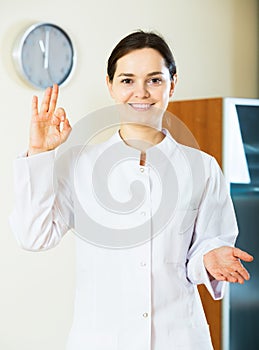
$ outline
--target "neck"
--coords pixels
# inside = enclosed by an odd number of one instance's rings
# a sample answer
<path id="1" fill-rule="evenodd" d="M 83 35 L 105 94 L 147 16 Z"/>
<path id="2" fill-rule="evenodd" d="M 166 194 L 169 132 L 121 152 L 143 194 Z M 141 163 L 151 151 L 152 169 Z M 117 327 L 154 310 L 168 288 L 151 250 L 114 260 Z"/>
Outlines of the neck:
<path id="1" fill-rule="evenodd" d="M 165 136 L 162 132 L 162 131 L 145 125 L 133 124 L 122 124 L 120 128 L 120 135 L 124 142 L 128 145 L 141 151 L 141 152 L 145 152 L 146 150 L 147 149 L 159 143 L 163 140 Z"/>

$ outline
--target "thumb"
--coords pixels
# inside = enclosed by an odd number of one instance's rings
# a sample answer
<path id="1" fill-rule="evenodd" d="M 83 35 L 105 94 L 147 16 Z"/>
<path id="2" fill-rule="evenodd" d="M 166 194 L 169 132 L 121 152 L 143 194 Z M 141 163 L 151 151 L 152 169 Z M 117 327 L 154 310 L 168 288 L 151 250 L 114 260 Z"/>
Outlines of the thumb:
<path id="1" fill-rule="evenodd" d="M 246 252 L 240 249 L 235 247 L 233 252 L 235 257 L 236 257 L 244 261 L 249 262 L 253 261 L 253 256 Z"/>
<path id="2" fill-rule="evenodd" d="M 66 118 L 63 123 L 63 125 L 61 133 L 61 135 L 64 142 L 68 137 L 72 129 L 72 128 L 67 118 Z"/>

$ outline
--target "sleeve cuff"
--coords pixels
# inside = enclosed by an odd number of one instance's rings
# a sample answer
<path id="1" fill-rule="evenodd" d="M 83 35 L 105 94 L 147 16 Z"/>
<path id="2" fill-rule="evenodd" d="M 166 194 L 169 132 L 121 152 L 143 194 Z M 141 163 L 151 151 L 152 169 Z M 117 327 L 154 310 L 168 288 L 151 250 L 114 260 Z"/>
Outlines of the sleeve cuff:
<path id="1" fill-rule="evenodd" d="M 203 262 L 203 258 L 204 254 L 201 254 L 198 258 L 197 256 L 197 261 L 195 265 L 193 273 L 194 273 L 194 276 L 197 276 L 197 280 L 192 283 L 199 284 L 204 284 L 212 297 L 214 300 L 218 300 L 222 299 L 224 295 L 226 282 L 222 281 L 218 281 L 214 279 L 212 280 L 211 280 Z"/>
<path id="2" fill-rule="evenodd" d="M 213 249 L 222 246 L 222 244 L 220 245 L 215 244 L 213 247 L 208 247 L 201 252 L 192 257 L 187 266 L 188 277 L 192 283 L 197 285 L 200 284 L 204 284 L 214 300 L 219 300 L 223 298 L 225 290 L 226 284 L 227 282 L 223 281 L 211 280 L 207 271 L 204 265 L 203 258 L 204 254 Z"/>

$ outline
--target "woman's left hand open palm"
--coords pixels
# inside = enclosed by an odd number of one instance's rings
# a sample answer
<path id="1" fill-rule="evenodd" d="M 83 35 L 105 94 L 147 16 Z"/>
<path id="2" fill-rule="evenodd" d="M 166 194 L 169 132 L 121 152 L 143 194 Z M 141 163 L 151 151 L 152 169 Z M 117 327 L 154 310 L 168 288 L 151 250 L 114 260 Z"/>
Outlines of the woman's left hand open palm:
<path id="1" fill-rule="evenodd" d="M 223 246 L 210 251 L 204 255 L 204 264 L 207 270 L 211 276 L 217 280 L 243 284 L 245 280 L 249 280 L 250 277 L 248 271 L 244 267 L 241 262 L 241 260 L 248 262 L 250 262 L 253 260 L 253 256 L 242 250 L 238 248 L 234 247 Z"/>

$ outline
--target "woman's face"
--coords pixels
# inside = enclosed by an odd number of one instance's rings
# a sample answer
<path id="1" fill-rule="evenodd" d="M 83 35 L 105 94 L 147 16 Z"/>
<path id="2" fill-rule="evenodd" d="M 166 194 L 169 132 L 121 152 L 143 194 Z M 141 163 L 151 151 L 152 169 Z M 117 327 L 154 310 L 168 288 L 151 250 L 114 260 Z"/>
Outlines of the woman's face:
<path id="1" fill-rule="evenodd" d="M 118 60 L 114 77 L 111 83 L 107 77 L 107 82 L 111 96 L 117 103 L 129 105 L 134 111 L 140 113 L 150 111 L 157 109 L 164 111 L 166 110 L 169 100 L 173 93 L 176 81 L 171 81 L 170 76 L 169 69 L 166 67 L 164 59 L 157 50 L 150 48 L 143 48 L 131 52 L 122 57 Z"/>

